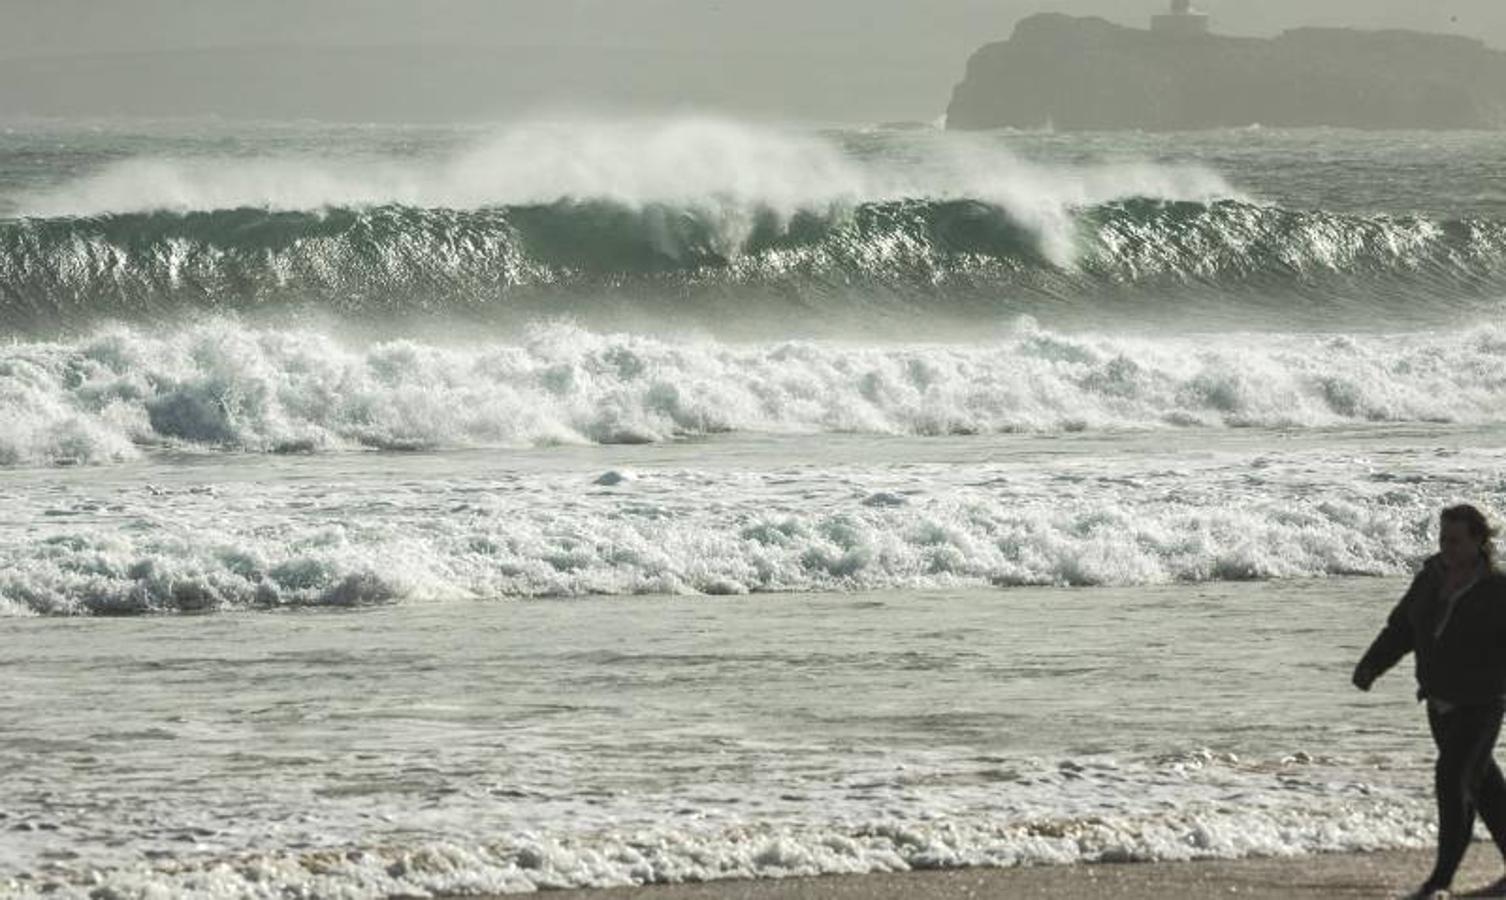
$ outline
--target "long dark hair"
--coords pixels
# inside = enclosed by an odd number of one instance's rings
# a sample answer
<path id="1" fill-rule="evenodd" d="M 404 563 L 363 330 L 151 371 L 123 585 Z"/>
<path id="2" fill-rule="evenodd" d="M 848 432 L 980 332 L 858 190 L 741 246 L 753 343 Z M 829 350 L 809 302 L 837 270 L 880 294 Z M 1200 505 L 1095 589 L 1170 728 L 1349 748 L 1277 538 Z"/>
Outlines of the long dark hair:
<path id="1" fill-rule="evenodd" d="M 1487 568 L 1494 570 L 1496 566 L 1492 540 L 1496 534 L 1496 530 L 1489 522 L 1485 514 L 1471 504 L 1461 504 L 1445 508 L 1440 515 L 1440 522 L 1455 522 L 1463 524 L 1472 538 L 1477 539 L 1480 543 L 1480 549 Z"/>

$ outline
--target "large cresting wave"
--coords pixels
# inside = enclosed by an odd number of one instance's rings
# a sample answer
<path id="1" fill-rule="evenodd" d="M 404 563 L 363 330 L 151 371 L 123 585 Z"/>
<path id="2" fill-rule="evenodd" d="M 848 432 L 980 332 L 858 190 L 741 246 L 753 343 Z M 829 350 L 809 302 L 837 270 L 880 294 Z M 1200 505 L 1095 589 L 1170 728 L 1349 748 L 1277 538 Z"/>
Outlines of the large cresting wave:
<path id="1" fill-rule="evenodd" d="M 964 199 L 896 199 L 785 212 L 768 206 L 632 205 L 605 199 L 566 199 L 542 204 L 473 209 L 424 208 L 398 205 L 283 211 L 251 208 L 22 219 L 0 223 L 0 319 L 12 330 L 36 332 L 109 320 L 157 321 L 177 314 L 305 308 L 359 321 L 404 316 L 524 317 L 565 312 L 583 318 L 614 305 L 691 322 L 796 309 L 808 315 L 1030 313 L 1076 307 L 1110 312 L 1115 303 L 1219 300 L 1279 304 L 1293 313 L 1408 311 L 1449 299 L 1488 298 L 1506 292 L 1506 223 L 1348 216 L 1264 206 L 1242 201 L 1116 200 L 1080 209 L 1051 227 L 998 203 Z"/>
<path id="2" fill-rule="evenodd" d="M 1506 223 L 1337 213 L 1264 205 L 1197 166 L 1154 164 L 1040 165 L 964 137 L 921 145 L 853 146 L 851 137 L 803 135 L 716 121 L 522 124 L 446 159 L 318 160 L 306 157 L 132 158 L 48 189 L 0 199 L 0 326 L 13 333 L 45 334 L 110 321 L 176 321 L 187 315 L 297 310 L 367 323 L 417 317 L 443 322 L 491 318 L 516 323 L 561 313 L 604 327 L 795 320 L 802 335 L 828 320 L 833 334 L 885 317 L 976 323 L 1001 314 L 1091 320 L 1123 311 L 1142 323 L 1149 308 L 1182 320 L 1206 306 L 1243 317 L 1262 304 L 1274 325 L 1372 317 L 1378 309 L 1419 322 L 1435 322 L 1440 303 L 1477 306 L 1506 292 Z"/>

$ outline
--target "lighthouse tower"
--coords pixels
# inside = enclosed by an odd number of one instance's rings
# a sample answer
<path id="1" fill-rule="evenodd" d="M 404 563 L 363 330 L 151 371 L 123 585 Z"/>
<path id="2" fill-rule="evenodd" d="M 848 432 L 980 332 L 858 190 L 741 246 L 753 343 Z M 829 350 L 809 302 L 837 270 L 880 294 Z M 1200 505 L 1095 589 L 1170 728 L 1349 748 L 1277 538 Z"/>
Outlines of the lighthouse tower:
<path id="1" fill-rule="evenodd" d="M 1171 0 L 1170 13 L 1153 16 L 1151 29 L 1156 33 L 1176 37 L 1189 37 L 1205 35 L 1209 32 L 1209 20 L 1207 15 L 1191 8 L 1191 0 Z"/>

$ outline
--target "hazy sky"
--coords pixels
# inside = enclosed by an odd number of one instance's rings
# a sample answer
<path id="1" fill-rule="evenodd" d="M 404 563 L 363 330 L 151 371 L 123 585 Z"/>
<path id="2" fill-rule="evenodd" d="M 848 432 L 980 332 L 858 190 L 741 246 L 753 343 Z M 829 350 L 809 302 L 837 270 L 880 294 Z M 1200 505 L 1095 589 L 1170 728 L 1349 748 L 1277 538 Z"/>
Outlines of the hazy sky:
<path id="1" fill-rule="evenodd" d="M 423 42 L 498 45 L 531 44 L 752 47 L 783 45 L 805 48 L 839 43 L 883 54 L 953 54 L 990 37 L 1004 36 L 1018 17 L 1041 9 L 1102 16 L 1137 25 L 1163 4 L 1133 0 L 551 0 L 0 0 L 0 56 L 280 43 L 382 44 Z M 1268 33 L 1303 23 L 1450 30 L 1474 35 L 1506 48 L 1506 3 L 1501 0 L 1202 0 L 1201 5 L 1229 33 Z"/>
<path id="2" fill-rule="evenodd" d="M 981 44 L 1006 37 L 1019 17 L 1042 10 L 1101 16 L 1140 26 L 1165 0 L 407 0 L 0 0 L 0 59 L 51 55 L 247 47 L 303 46 L 529 48 L 532 53 L 558 48 L 570 59 L 571 91 L 589 103 L 595 84 L 602 85 L 604 102 L 616 102 L 608 91 L 627 65 L 658 68 L 642 89 L 647 101 L 673 93 L 677 78 L 732 108 L 762 109 L 785 97 L 793 110 L 820 117 L 855 104 L 854 116 L 930 117 L 942 110 L 969 54 Z M 1220 32 L 1259 35 L 1306 24 L 1398 27 L 1469 34 L 1506 49 L 1506 0 L 1201 0 Z M 597 61 L 587 48 L 634 52 L 639 62 Z M 714 92 L 701 82 L 719 77 Z"/>

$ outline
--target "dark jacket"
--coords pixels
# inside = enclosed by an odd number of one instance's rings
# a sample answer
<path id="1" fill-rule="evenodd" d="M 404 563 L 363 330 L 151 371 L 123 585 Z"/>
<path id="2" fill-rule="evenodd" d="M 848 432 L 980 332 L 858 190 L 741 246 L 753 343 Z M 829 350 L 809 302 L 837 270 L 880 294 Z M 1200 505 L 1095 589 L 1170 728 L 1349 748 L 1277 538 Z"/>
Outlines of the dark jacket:
<path id="1" fill-rule="evenodd" d="M 1506 696 L 1506 575 L 1491 570 L 1459 598 L 1440 635 L 1434 636 L 1447 605 L 1441 592 L 1444 570 L 1437 556 L 1428 559 L 1390 615 L 1386 625 L 1365 654 L 1359 665 L 1377 676 L 1392 667 L 1409 651 L 1415 652 L 1418 695 L 1458 704 L 1486 703 Z"/>

